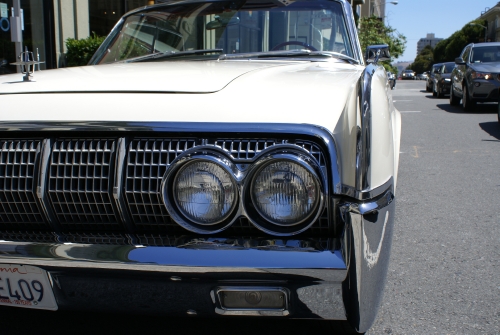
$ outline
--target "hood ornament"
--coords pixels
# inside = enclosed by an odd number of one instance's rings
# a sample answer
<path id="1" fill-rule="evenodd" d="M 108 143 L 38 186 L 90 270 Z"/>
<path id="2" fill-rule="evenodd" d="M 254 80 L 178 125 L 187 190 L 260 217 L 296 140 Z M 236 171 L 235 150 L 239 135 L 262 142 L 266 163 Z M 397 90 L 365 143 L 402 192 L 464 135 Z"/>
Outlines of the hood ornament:
<path id="1" fill-rule="evenodd" d="M 11 63 L 11 65 L 17 65 L 21 66 L 22 73 L 26 75 L 24 76 L 23 77 L 23 82 L 31 82 L 33 77 L 32 74 L 34 73 L 35 69 L 35 65 L 43 63 L 45 63 L 38 60 L 38 56 L 37 54 L 37 59 L 35 62 L 33 52 L 29 52 L 26 46 L 25 52 L 21 52 L 21 53 L 19 57 L 18 58 L 22 60 L 14 63 Z"/>

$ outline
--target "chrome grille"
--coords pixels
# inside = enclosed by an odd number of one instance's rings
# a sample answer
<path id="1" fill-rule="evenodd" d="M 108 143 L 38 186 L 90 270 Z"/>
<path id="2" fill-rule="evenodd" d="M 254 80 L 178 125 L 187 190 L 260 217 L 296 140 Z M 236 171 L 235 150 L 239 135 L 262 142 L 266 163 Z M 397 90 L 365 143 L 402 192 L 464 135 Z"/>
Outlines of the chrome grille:
<path id="1" fill-rule="evenodd" d="M 82 229 L 118 229 L 121 225 L 117 217 L 111 196 L 112 182 L 112 164 L 115 148 L 115 139 L 59 139 L 53 145 L 49 168 L 48 193 L 54 209 L 55 215 L 63 228 Z"/>
<path id="2" fill-rule="evenodd" d="M 155 230 L 159 228 L 159 225 L 166 225 L 176 229 L 179 227 L 169 216 L 161 197 L 160 188 L 163 176 L 167 168 L 176 157 L 183 152 L 198 145 L 195 139 L 135 139 L 129 145 L 126 166 L 126 175 L 125 190 L 126 198 L 132 218 L 138 228 L 148 230 Z"/>
<path id="3" fill-rule="evenodd" d="M 318 145 L 305 140 L 220 138 L 115 138 L 93 139 L 58 138 L 54 139 L 0 139 L 0 231 L 57 231 L 61 234 L 66 234 L 65 241 L 81 243 L 85 240 L 93 240 L 111 244 L 123 238 L 123 234 L 136 233 L 178 236 L 189 233 L 170 218 L 161 196 L 161 184 L 167 168 L 181 153 L 199 146 L 222 149 L 244 168 L 246 163 L 251 163 L 262 151 L 280 144 L 298 145 L 308 151 L 325 171 L 327 165 L 324 154 Z M 244 217 L 240 217 L 223 233 L 227 235 L 257 235 L 262 233 Z M 332 232 L 327 209 L 306 233 L 318 236 Z M 82 232 L 109 235 L 90 235 L 81 240 Z M 46 175 L 46 179 L 40 181 L 38 175 Z M 74 233 L 78 233 L 75 238 L 70 235 Z M 115 170 L 120 174 L 115 176 Z"/>
<path id="4" fill-rule="evenodd" d="M 228 153 L 232 157 L 236 160 L 248 160 L 252 159 L 262 151 L 281 142 L 274 140 L 266 140 L 238 139 L 220 139 L 215 141 L 214 145 L 222 149 Z"/>
<path id="5" fill-rule="evenodd" d="M 17 229 L 20 223 L 24 228 L 33 229 L 42 229 L 48 227 L 43 215 L 42 210 L 35 196 L 35 190 L 36 186 L 35 177 L 35 166 L 40 152 L 41 140 L 0 140 L 0 227 L 10 229 Z"/>

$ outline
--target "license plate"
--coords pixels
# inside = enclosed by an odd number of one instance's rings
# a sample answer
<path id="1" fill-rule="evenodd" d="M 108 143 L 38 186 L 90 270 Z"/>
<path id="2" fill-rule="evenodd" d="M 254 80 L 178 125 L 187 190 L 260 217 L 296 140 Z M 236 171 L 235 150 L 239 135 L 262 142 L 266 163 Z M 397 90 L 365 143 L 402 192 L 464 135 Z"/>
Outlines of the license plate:
<path id="1" fill-rule="evenodd" d="M 22 265 L 0 264 L 0 305 L 51 310 L 57 310 L 58 307 L 46 271 L 37 267 Z"/>

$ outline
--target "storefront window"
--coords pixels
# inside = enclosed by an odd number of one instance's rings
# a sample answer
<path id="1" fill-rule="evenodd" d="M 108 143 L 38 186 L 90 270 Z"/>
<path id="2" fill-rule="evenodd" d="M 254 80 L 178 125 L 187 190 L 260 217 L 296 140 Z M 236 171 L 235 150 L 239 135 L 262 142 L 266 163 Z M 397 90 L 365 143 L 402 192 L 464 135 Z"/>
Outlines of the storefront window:
<path id="1" fill-rule="evenodd" d="M 23 40 L 22 45 L 22 50 L 27 49 L 34 53 L 35 60 L 46 61 L 46 49 L 47 43 L 45 33 L 44 6 L 44 2 L 49 0 L 21 0 L 20 4 L 22 9 L 21 21 L 23 30 L 22 35 Z M 0 60 L 5 59 L 9 64 L 15 62 L 19 55 L 16 55 L 15 43 L 11 41 L 11 33 L 10 16 L 12 16 L 12 9 L 14 5 L 14 0 L 0 0 L 0 11 L 1 15 L 0 22 Z M 11 73 L 16 72 L 16 67 L 11 65 L 0 68 L 0 74 Z M 47 65 L 43 63 L 38 67 L 41 69 L 46 69 Z"/>
<path id="2" fill-rule="evenodd" d="M 89 0 L 89 12 L 90 28 L 91 32 L 95 32 L 99 36 L 107 36 L 123 14 L 129 11 L 142 6 L 151 5 L 156 2 L 152 0 Z"/>

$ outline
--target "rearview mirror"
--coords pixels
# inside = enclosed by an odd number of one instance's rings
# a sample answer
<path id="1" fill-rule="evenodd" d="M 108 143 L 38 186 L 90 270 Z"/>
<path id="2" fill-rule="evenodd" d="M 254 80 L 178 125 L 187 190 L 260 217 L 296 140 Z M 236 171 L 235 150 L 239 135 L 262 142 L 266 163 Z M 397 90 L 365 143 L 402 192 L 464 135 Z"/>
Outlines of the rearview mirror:
<path id="1" fill-rule="evenodd" d="M 388 45 L 372 45 L 367 47 L 365 58 L 367 63 L 375 63 L 375 64 L 381 61 L 391 60 L 391 58 Z"/>
<path id="2" fill-rule="evenodd" d="M 207 30 L 211 30 L 219 28 L 223 28 L 227 26 L 229 26 L 236 25 L 240 23 L 240 18 L 238 17 L 222 17 L 216 14 L 215 19 L 216 20 L 211 21 L 206 24 L 206 28 Z"/>

